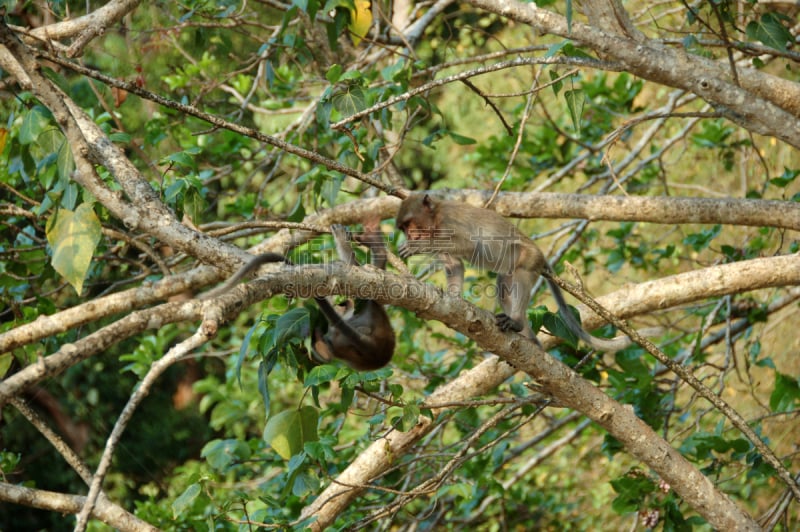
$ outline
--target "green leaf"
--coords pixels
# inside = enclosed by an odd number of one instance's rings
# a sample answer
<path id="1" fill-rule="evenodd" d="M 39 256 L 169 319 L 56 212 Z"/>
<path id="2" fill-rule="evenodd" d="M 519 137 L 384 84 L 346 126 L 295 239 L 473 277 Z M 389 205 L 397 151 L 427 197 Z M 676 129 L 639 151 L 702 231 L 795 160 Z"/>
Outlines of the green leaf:
<path id="1" fill-rule="evenodd" d="M 19 142 L 24 145 L 32 143 L 36 141 L 41 133 L 48 125 L 50 121 L 50 114 L 48 110 L 40 106 L 34 106 L 29 112 L 24 115 L 23 122 L 19 134 Z"/>
<path id="2" fill-rule="evenodd" d="M 173 163 L 178 166 L 185 168 L 192 169 L 196 169 L 196 164 L 194 156 L 186 151 L 182 151 L 171 154 L 164 159 L 167 161 Z"/>
<path id="3" fill-rule="evenodd" d="M 66 209 L 58 209 L 55 215 L 48 220 L 46 232 L 48 241 L 53 251 L 52 264 L 55 270 L 60 274 L 71 284 L 79 295 L 82 291 L 83 283 L 91 263 L 92 256 L 101 238 L 101 224 L 94 213 L 92 203 L 83 203 L 74 212 Z"/>
<path id="4" fill-rule="evenodd" d="M 235 364 L 235 373 L 240 389 L 242 388 L 241 371 L 250 346 L 252 336 L 256 331 L 261 329 L 261 325 L 258 321 L 249 329 L 243 338 Z"/>
<path id="5" fill-rule="evenodd" d="M 711 241 L 718 236 L 721 230 L 721 225 L 716 225 L 711 228 L 703 230 L 697 233 L 689 234 L 683 239 L 683 243 L 692 247 L 696 251 L 700 251 L 708 247 Z"/>
<path id="6" fill-rule="evenodd" d="M 545 54 L 545 58 L 553 57 L 557 54 L 564 48 L 568 45 L 570 45 L 573 43 L 569 40 L 564 40 L 549 47 Z M 553 75 L 551 71 L 551 79 L 553 79 Z"/>
<path id="7" fill-rule="evenodd" d="M 402 58 L 389 65 L 381 69 L 381 76 L 384 80 L 389 81 L 408 83 L 407 82 L 406 60 Z"/>
<path id="8" fill-rule="evenodd" d="M 226 471 L 231 465 L 249 459 L 252 453 L 246 443 L 235 439 L 217 439 L 211 441 L 205 445 L 201 451 L 201 457 L 205 458 L 208 463 L 212 468 L 222 472 Z"/>
<path id="9" fill-rule="evenodd" d="M 328 172 L 328 178 L 323 180 L 320 192 L 321 195 L 332 208 L 336 205 L 336 197 L 337 197 L 344 179 L 343 175 L 337 172 Z"/>
<path id="10" fill-rule="evenodd" d="M 12 353 L 5 353 L 0 356 L 0 378 L 3 378 L 5 376 L 13 361 L 13 357 Z"/>
<path id="11" fill-rule="evenodd" d="M 201 487 L 199 483 L 193 483 L 172 503 L 173 517 L 176 519 L 184 513 L 193 503 L 196 498 L 201 492 Z"/>
<path id="12" fill-rule="evenodd" d="M 793 182 L 800 174 L 800 170 L 791 170 L 787 168 L 784 168 L 784 173 L 779 177 L 770 179 L 769 182 L 771 184 L 778 187 L 784 188 Z"/>
<path id="13" fill-rule="evenodd" d="M 447 134 L 456 144 L 461 145 L 472 145 L 478 143 L 475 139 L 457 134 L 449 130 L 448 129 Z"/>
<path id="14" fill-rule="evenodd" d="M 637 511 L 645 499 L 647 495 L 655 491 L 656 487 L 651 480 L 638 470 L 633 470 L 623 477 L 616 479 L 610 481 L 612 487 L 618 495 L 612 503 L 612 509 L 620 515 Z"/>
<path id="15" fill-rule="evenodd" d="M 366 98 L 363 88 L 357 85 L 349 85 L 347 90 L 336 93 L 331 97 L 331 101 L 335 109 L 341 114 L 342 118 L 346 118 L 366 108 Z"/>
<path id="16" fill-rule="evenodd" d="M 741 438 L 731 439 L 726 439 L 722 436 L 705 432 L 695 432 L 685 439 L 680 446 L 680 451 L 684 454 L 691 456 L 697 460 L 706 460 L 714 457 L 714 452 L 718 455 L 724 454 L 733 451 L 739 453 L 745 452 L 749 449 L 750 445 L 747 441 Z"/>
<path id="17" fill-rule="evenodd" d="M 419 421 L 420 411 L 419 406 L 415 403 L 403 405 L 401 416 L 396 416 L 392 418 L 392 425 L 398 430 L 402 432 L 406 432 L 414 428 Z"/>
<path id="18" fill-rule="evenodd" d="M 306 377 L 303 385 L 307 387 L 312 386 L 316 386 L 333 381 L 340 370 L 336 365 L 330 364 L 324 364 L 319 366 L 314 366 Z"/>
<path id="19" fill-rule="evenodd" d="M 551 69 L 548 72 L 552 83 L 551 87 L 556 97 L 563 87 L 563 80 L 556 81 L 560 76 L 559 72 L 555 70 Z"/>
<path id="20" fill-rule="evenodd" d="M 571 0 L 567 0 L 566 3 L 565 16 L 567 23 L 568 34 L 571 34 L 573 13 L 572 2 Z"/>
<path id="21" fill-rule="evenodd" d="M 268 383 L 268 375 L 270 371 L 270 364 L 269 364 L 263 360 L 259 363 L 258 372 L 258 389 L 264 403 L 265 409 L 265 414 L 268 418 L 270 410 L 270 397 Z"/>
<path id="22" fill-rule="evenodd" d="M 565 91 L 564 96 L 567 103 L 575 130 L 580 134 L 581 128 L 581 122 L 585 104 L 585 95 L 583 90 L 570 90 L 569 91 Z"/>
<path id="23" fill-rule="evenodd" d="M 408 431 L 415 427 L 419 421 L 420 410 L 417 404 L 408 404 L 403 407 L 403 431 Z"/>
<path id="24" fill-rule="evenodd" d="M 770 407 L 773 412 L 787 412 L 796 408 L 800 403 L 800 384 L 796 378 L 776 372 L 775 377 L 775 382 L 772 393 L 770 397 Z"/>
<path id="25" fill-rule="evenodd" d="M 302 201 L 299 197 L 291 213 L 287 217 L 287 221 L 294 222 L 301 222 L 305 217 L 305 212 Z"/>
<path id="26" fill-rule="evenodd" d="M 304 406 L 299 409 L 293 409 L 281 412 L 269 418 L 263 432 L 263 438 L 283 459 L 288 460 L 293 456 L 301 452 L 305 443 L 318 440 L 317 428 L 318 418 L 318 411 L 313 406 Z"/>
<path id="27" fill-rule="evenodd" d="M 308 310 L 304 307 L 298 307 L 288 311 L 279 317 L 275 323 L 276 334 L 275 339 L 276 345 L 280 345 L 285 343 L 292 338 L 305 337 L 310 327 L 310 319 Z"/>
<path id="28" fill-rule="evenodd" d="M 789 30 L 781 23 L 781 19 L 786 20 L 787 17 L 774 13 L 766 13 L 757 21 L 751 21 L 746 27 L 746 34 L 751 39 L 759 41 L 765 45 L 783 51 L 787 51 L 787 44 L 794 40 Z"/>
<path id="29" fill-rule="evenodd" d="M 326 73 L 326 79 L 330 82 L 328 83 L 334 84 L 339 81 L 339 80 L 343 71 L 342 65 L 338 64 L 333 64 Z"/>
<path id="30" fill-rule="evenodd" d="M 59 178 L 65 180 L 69 179 L 75 167 L 75 165 L 72 152 L 68 143 L 63 141 L 58 151 L 57 160 L 56 159 Z"/>
<path id="31" fill-rule="evenodd" d="M 578 338 L 568 326 L 561 315 L 547 312 L 543 317 L 543 325 L 548 331 L 557 337 L 564 339 L 571 345 L 575 346 L 578 342 Z M 580 313 L 571 306 L 570 305 L 569 310 L 575 316 L 580 324 Z"/>
<path id="32" fill-rule="evenodd" d="M 726 147 L 726 141 L 732 134 L 736 130 L 720 118 L 719 120 L 706 120 L 702 122 L 701 132 L 692 135 L 691 140 L 697 146 L 703 148 L 722 148 Z"/>
<path id="33" fill-rule="evenodd" d="M 36 145 L 45 153 L 49 154 L 57 152 L 65 143 L 65 138 L 62 132 L 56 128 L 50 127 L 40 133 L 36 139 Z"/>
<path id="34" fill-rule="evenodd" d="M 133 142 L 133 138 L 129 133 L 121 132 L 117 132 L 115 133 L 110 133 L 108 136 L 111 141 L 117 143 L 123 144 L 127 144 Z"/>

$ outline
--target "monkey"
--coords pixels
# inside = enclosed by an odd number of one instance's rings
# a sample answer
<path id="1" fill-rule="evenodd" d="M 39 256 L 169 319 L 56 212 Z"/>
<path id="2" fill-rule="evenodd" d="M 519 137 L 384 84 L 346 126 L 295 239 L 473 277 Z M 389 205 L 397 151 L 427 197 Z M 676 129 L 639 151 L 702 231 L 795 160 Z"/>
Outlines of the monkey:
<path id="1" fill-rule="evenodd" d="M 382 368 L 390 362 L 395 348 L 395 335 L 388 316 L 383 306 L 376 301 L 358 299 L 350 303 L 342 316 L 337 315 L 326 298 L 317 298 L 316 302 L 329 322 L 329 329 L 323 336 L 319 330 L 315 331 L 314 349 L 319 356 L 328 362 L 334 357 L 345 360 L 350 366 L 359 371 L 368 371 Z M 388 254 L 377 220 L 364 224 L 365 231 L 354 239 L 369 248 L 373 266 L 385 270 Z M 360 266 L 349 240 L 347 230 L 342 225 L 333 225 L 331 229 L 340 259 L 348 265 L 356 267 Z"/>
<path id="2" fill-rule="evenodd" d="M 327 298 L 315 298 L 316 304 L 330 325 L 324 335 L 320 329 L 313 331 L 313 352 L 321 361 L 328 362 L 335 358 L 343 360 L 351 367 L 359 371 L 369 371 L 382 368 L 390 362 L 395 348 L 395 335 L 388 316 L 383 306 L 372 300 L 361 300 L 349 301 L 342 313 L 338 312 Z M 253 257 L 236 272 L 222 285 L 204 295 L 203 300 L 227 293 L 246 276 L 265 264 L 279 262 L 291 263 L 282 254 L 268 252 Z M 355 239 L 369 248 L 372 258 L 372 265 L 384 270 L 388 255 L 382 235 L 376 223 L 370 222 L 369 226 L 365 222 L 365 231 Z M 340 259 L 347 265 L 356 267 L 360 266 L 349 239 L 350 234 L 344 226 L 332 225 L 331 230 Z"/>
<path id="3" fill-rule="evenodd" d="M 399 248 L 399 256 L 405 259 L 418 254 L 436 254 L 443 260 L 447 281 L 447 290 L 450 295 L 461 295 L 465 276 L 462 258 L 477 267 L 497 273 L 498 300 L 503 312 L 496 315 L 496 323 L 501 330 L 519 332 L 540 345 L 527 319 L 527 312 L 533 286 L 540 275 L 544 277 L 552 293 L 562 318 L 572 333 L 598 351 L 619 351 L 633 342 L 626 335 L 609 340 L 595 337 L 584 330 L 569 308 L 559 287 L 552 279 L 555 274 L 538 246 L 502 216 L 494 211 L 454 201 L 436 199 L 427 193 L 412 193 L 402 201 L 396 217 L 396 226 L 406 235 L 406 241 Z"/>

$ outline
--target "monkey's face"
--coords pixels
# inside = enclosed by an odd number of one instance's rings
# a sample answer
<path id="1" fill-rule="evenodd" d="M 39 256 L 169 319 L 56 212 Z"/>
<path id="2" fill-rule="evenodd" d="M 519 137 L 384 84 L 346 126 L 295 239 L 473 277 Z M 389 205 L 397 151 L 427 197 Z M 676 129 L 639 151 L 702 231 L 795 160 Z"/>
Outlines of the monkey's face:
<path id="1" fill-rule="evenodd" d="M 430 226 L 420 226 L 413 220 L 408 220 L 408 221 L 399 225 L 399 227 L 403 232 L 408 240 L 429 240 L 433 239 L 433 228 Z"/>
<path id="2" fill-rule="evenodd" d="M 435 206 L 432 199 L 426 194 L 412 194 L 402 202 L 396 218 L 396 225 L 405 235 L 408 240 L 433 240 L 435 225 Z"/>

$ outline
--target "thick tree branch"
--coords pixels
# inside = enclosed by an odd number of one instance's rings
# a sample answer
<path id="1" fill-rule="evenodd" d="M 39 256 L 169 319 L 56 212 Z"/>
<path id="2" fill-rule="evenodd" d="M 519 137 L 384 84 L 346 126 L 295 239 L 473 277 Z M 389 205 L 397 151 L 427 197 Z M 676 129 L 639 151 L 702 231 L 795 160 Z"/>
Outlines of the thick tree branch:
<path id="1" fill-rule="evenodd" d="M 713 267 L 677 275 L 628 287 L 597 299 L 605 307 L 622 319 L 656 310 L 681 305 L 704 298 L 758 289 L 756 285 L 767 287 L 775 286 L 800 285 L 800 256 L 791 256 L 760 259 Z M 363 451 L 318 497 L 303 513 L 304 517 L 316 516 L 318 529 L 323 529 L 334 521 L 335 517 L 350 505 L 363 490 L 346 486 L 364 486 L 387 470 L 401 456 L 405 454 L 435 426 L 428 418 L 421 417 L 417 426 L 405 433 L 392 432 Z M 515 368 L 497 358 L 492 357 L 439 388 L 428 397 L 428 403 L 440 403 L 462 401 L 489 393 L 516 372 Z M 602 321 L 599 317 L 582 309 L 581 322 L 590 330 L 600 325 Z M 554 346 L 556 340 L 543 339 L 545 349 Z"/>
<path id="2" fill-rule="evenodd" d="M 94 36 L 102 34 L 105 30 L 131 12 L 140 4 L 142 0 L 112 0 L 88 14 L 30 30 L 29 34 L 44 41 L 66 39 L 89 33 Z M 23 28 L 15 28 L 19 31 Z"/>
<path id="3" fill-rule="evenodd" d="M 698 394 L 712 404 L 731 421 L 732 425 L 744 435 L 761 453 L 765 461 L 777 471 L 778 475 L 787 485 L 794 495 L 797 501 L 800 502 L 800 487 L 794 480 L 791 474 L 767 445 L 755 431 L 751 429 L 744 418 L 721 397 L 714 393 L 693 374 L 690 368 L 684 367 L 681 363 L 674 361 L 649 340 L 640 335 L 637 331 L 603 307 L 587 294 L 582 287 L 572 286 L 556 276 L 547 275 L 550 279 L 590 308 L 604 319 L 645 349 L 655 358 L 698 392 Z M 797 266 L 800 267 L 800 259 Z"/>
<path id="4" fill-rule="evenodd" d="M 504 215 L 521 218 L 572 218 L 594 220 L 633 221 L 670 224 L 699 223 L 786 228 L 800 230 L 800 204 L 782 201 L 663 197 L 615 196 L 543 193 L 524 193 L 506 192 L 496 198 L 491 207 Z M 51 316 L 41 316 L 34 321 L 0 334 L 0 352 L 5 352 L 69 330 L 95 320 L 149 305 L 188 290 L 195 291 L 221 278 L 223 272 L 218 268 L 201 266 L 186 272 L 149 284 L 89 301 Z M 375 213 L 384 218 L 392 217 L 400 200 L 390 196 L 347 203 L 307 217 L 308 224 L 326 227 L 333 223 L 352 225 Z M 248 251 L 255 254 L 267 251 L 283 252 L 310 239 L 312 233 L 284 230 Z M 463 190 L 451 192 L 447 197 L 482 206 L 491 195 L 490 191 Z M 231 272 L 250 256 L 241 251 L 227 261 Z M 226 245 L 219 253 L 224 253 L 229 249 Z M 208 261 L 209 257 L 197 257 Z"/>
<path id="5" fill-rule="evenodd" d="M 0 406 L 29 387 L 45 379 L 58 375 L 83 360 L 102 352 L 123 340 L 148 329 L 157 329 L 169 323 L 191 321 L 199 319 L 201 312 L 199 303 L 193 301 L 170 303 L 132 313 L 72 343 L 65 343 L 53 354 L 41 358 L 37 361 L 0 381 Z"/>
<path id="6" fill-rule="evenodd" d="M 457 298 L 445 297 L 433 286 L 387 272 L 348 268 L 341 264 L 287 268 L 234 290 L 217 301 L 173 303 L 135 313 L 73 344 L 67 344 L 57 353 L 43 359 L 0 382 L 0 401 L 13 396 L 26 387 L 42 379 L 59 373 L 68 367 L 147 327 L 157 327 L 169 322 L 195 320 L 204 307 L 209 313 L 205 327 L 216 328 L 250 304 L 280 292 L 306 297 L 315 289 L 317 294 L 356 294 L 409 308 L 425 318 L 437 319 L 473 338 L 484 348 L 494 352 L 537 379 L 547 392 L 563 404 L 585 413 L 625 444 L 628 451 L 652 467 L 674 487 L 689 480 L 694 489 L 679 493 L 715 526 L 725 527 L 733 522 L 720 517 L 721 512 L 738 520 L 742 515 L 729 507 L 730 501 L 721 498 L 711 484 L 697 476 L 691 466 L 670 449 L 645 443 L 658 437 L 629 411 L 611 401 L 594 387 L 517 335 L 502 334 L 495 328 L 493 315 Z M 619 317 L 684 303 L 698 298 L 775 286 L 800 285 L 800 257 L 795 255 L 754 260 L 725 265 L 642 284 L 600 301 Z M 374 467 L 366 477 L 367 481 L 389 464 L 384 453 L 390 451 L 395 457 L 411 446 L 427 430 L 425 419 L 410 433 L 392 433 L 387 440 L 379 442 L 379 456 L 371 447 L 361 455 L 368 460 L 372 457 Z M 430 397 L 430 403 L 457 400 L 467 390 L 470 396 L 484 389 L 489 390 L 500 383 L 490 378 L 475 387 L 459 378 L 459 391 L 447 386 Z M 495 366 L 500 381 L 511 373 Z M 320 496 L 320 501 L 341 500 L 326 493 Z M 362 485 L 366 482 L 353 482 L 342 476 L 345 485 Z M 588 317 L 583 321 L 591 328 L 597 324 Z M 313 505 L 308 510 L 315 514 L 319 509 Z M 324 522 L 324 513 L 319 513 L 320 522 Z M 355 494 L 349 494 L 341 499 L 345 501 Z"/>
<path id="7" fill-rule="evenodd" d="M 65 514 L 75 514 L 79 512 L 85 501 L 85 497 L 25 487 L 4 482 L 0 482 L 0 500 L 7 502 Z M 157 529 L 126 512 L 119 507 L 101 499 L 94 510 L 93 515 L 99 520 L 114 528 L 125 531 L 137 532 L 146 530 L 153 531 Z"/>
<path id="8" fill-rule="evenodd" d="M 152 283 L 146 283 L 138 287 L 94 299 L 52 315 L 41 315 L 35 320 L 0 334 L 0 352 L 5 352 L 40 341 L 46 338 L 104 318 L 146 307 L 187 291 L 196 292 L 212 283 L 220 281 L 225 275 L 233 272 L 254 254 L 269 252 L 283 253 L 309 240 L 314 234 L 310 232 L 284 229 L 245 252 L 219 241 L 219 253 L 228 254 L 227 269 L 220 263 L 216 267 L 203 265 Z M 372 216 L 388 218 L 396 211 L 399 200 L 393 197 L 380 197 L 347 203 L 306 216 L 306 223 L 313 226 L 328 227 L 332 224 L 355 225 Z M 197 258 L 210 262 L 208 257 L 199 256 Z M 236 250 L 232 254 L 227 250 Z"/>
<path id="9" fill-rule="evenodd" d="M 564 218 L 594 220 L 648 222 L 659 224 L 682 224 L 695 223 L 785 228 L 800 231 L 800 204 L 788 201 L 726 198 L 719 199 L 666 196 L 632 196 L 569 194 L 536 192 L 528 193 L 506 192 L 497 197 L 490 207 L 503 215 L 516 218 Z M 491 195 L 490 191 L 462 190 L 453 192 L 447 197 L 482 206 Z"/>
<path id="10" fill-rule="evenodd" d="M 653 40 L 643 41 L 607 32 L 590 25 L 574 22 L 569 29 L 564 17 L 531 4 L 508 0 L 468 0 L 468 4 L 531 26 L 539 31 L 573 40 L 596 51 L 601 57 L 618 61 L 624 70 L 648 80 L 693 92 L 716 107 L 717 111 L 723 111 L 728 119 L 753 132 L 778 138 L 795 147 L 800 146 L 800 85 L 744 66 L 738 71 L 741 87 L 729 81 L 729 72 L 717 62 L 687 53 L 681 48 L 669 48 Z"/>

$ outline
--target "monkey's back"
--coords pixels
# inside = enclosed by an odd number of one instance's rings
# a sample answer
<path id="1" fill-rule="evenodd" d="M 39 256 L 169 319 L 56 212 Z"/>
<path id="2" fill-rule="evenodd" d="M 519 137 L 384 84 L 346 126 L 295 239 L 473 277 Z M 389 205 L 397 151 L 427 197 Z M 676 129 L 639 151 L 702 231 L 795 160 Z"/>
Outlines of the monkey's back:
<path id="1" fill-rule="evenodd" d="M 451 254 L 465 259 L 476 267 L 502 274 L 512 273 L 521 260 L 540 262 L 538 257 L 544 257 L 532 241 L 504 217 L 495 211 L 455 201 L 440 200 L 437 209 L 439 229 L 447 232 L 452 242 L 452 251 L 445 251 Z"/>

